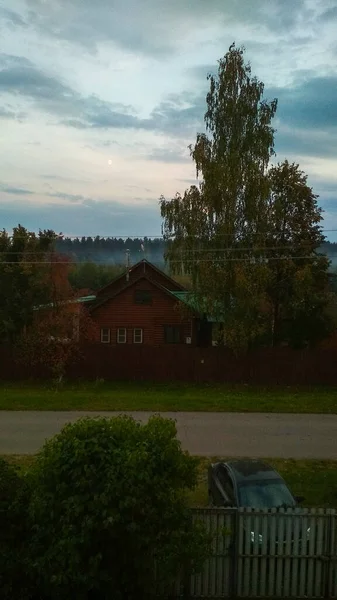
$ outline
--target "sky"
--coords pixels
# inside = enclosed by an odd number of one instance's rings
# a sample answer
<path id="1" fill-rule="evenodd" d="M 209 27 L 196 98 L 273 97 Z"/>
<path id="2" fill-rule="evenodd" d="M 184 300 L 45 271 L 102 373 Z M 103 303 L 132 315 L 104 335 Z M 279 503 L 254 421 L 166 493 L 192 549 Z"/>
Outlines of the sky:
<path id="1" fill-rule="evenodd" d="M 187 147 L 195 142 L 197 132 L 202 131 L 209 72 L 217 73 L 217 62 L 234 42 L 244 46 L 254 74 L 265 83 L 265 99 L 278 98 L 275 141 L 276 161 L 293 160 L 305 171 L 324 211 L 324 226 L 328 240 L 337 241 L 337 19 L 337 0 L 142 0 L 0 0 L 0 227 L 9 230 L 19 223 L 31 230 L 50 228 L 69 236 L 161 236 L 161 222 L 158 200 L 161 195 L 170 198 L 195 183 L 195 169 Z"/>

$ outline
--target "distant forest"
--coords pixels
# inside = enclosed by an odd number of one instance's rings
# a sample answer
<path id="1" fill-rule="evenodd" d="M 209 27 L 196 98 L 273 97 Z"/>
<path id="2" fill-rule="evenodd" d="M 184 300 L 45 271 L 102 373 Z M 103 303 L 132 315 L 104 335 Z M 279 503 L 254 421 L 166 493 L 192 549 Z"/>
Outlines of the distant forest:
<path id="1" fill-rule="evenodd" d="M 163 239 L 117 238 L 84 237 L 75 239 L 65 238 L 57 242 L 56 247 L 57 251 L 68 256 L 75 263 L 69 274 L 69 280 L 73 288 L 77 290 L 82 294 L 93 292 L 105 286 L 125 270 L 127 250 L 129 252 L 130 262 L 132 266 L 144 257 L 161 269 L 169 272 L 164 260 L 165 246 Z M 326 242 L 321 249 L 322 253 L 327 254 L 331 261 L 331 270 L 337 273 L 337 243 Z M 190 278 L 182 275 L 173 277 L 186 287 L 190 287 Z M 333 289 L 337 293 L 337 275 L 333 282 Z"/>
<path id="2" fill-rule="evenodd" d="M 165 263 L 164 258 L 165 245 L 162 239 L 116 238 L 102 238 L 98 236 L 94 238 L 90 237 L 75 238 L 75 239 L 66 238 L 57 241 L 56 248 L 57 251 L 68 256 L 77 262 L 92 262 L 96 264 L 121 266 L 126 264 L 126 254 L 129 250 L 130 259 L 130 263 L 134 264 L 143 258 L 145 258 L 158 266 L 164 267 Z"/>
<path id="3" fill-rule="evenodd" d="M 143 258 L 145 258 L 160 267 L 165 267 L 164 255 L 165 251 L 165 243 L 161 238 L 151 239 L 129 238 L 125 239 L 119 238 L 102 238 L 98 236 L 94 238 L 90 237 L 74 238 L 76 239 L 65 238 L 57 242 L 56 250 L 70 257 L 76 262 L 86 263 L 87 262 L 92 262 L 96 264 L 123 266 L 126 264 L 126 253 L 129 249 L 130 257 L 130 263 L 134 264 Z M 331 259 L 333 271 L 337 268 L 337 243 L 325 242 L 321 248 L 321 252 L 326 254 Z"/>

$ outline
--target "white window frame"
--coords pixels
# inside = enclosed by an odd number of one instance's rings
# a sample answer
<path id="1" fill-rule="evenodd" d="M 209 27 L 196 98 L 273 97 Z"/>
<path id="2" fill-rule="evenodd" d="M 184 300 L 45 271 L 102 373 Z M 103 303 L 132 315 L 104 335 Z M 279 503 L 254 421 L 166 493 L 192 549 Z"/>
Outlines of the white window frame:
<path id="1" fill-rule="evenodd" d="M 133 333 L 133 343 L 136 344 L 142 344 L 143 342 L 143 329 L 141 328 L 134 328 Z M 140 339 L 137 339 L 138 338 Z"/>
<path id="2" fill-rule="evenodd" d="M 127 329 L 123 327 L 119 327 L 121 328 L 117 328 L 117 344 L 126 344 L 127 342 Z"/>
<path id="3" fill-rule="evenodd" d="M 100 340 L 101 338 L 101 343 L 110 343 L 111 339 L 111 332 L 110 328 L 106 327 L 102 327 L 101 329 L 101 333 Z"/>

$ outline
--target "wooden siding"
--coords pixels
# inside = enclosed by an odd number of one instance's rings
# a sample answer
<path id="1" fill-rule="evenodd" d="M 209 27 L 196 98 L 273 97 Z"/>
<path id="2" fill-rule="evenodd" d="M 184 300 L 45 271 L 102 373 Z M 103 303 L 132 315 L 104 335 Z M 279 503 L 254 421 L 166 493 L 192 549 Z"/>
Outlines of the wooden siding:
<path id="1" fill-rule="evenodd" d="M 144 276 L 171 291 L 180 291 L 184 289 L 179 283 L 167 277 L 165 273 L 155 268 L 148 262 L 145 261 L 131 267 L 129 274 L 129 283 L 137 281 L 140 277 Z M 128 282 L 126 276 L 126 272 L 123 275 L 104 288 L 97 292 L 97 297 L 105 297 L 116 293 L 126 286 Z"/>
<path id="2" fill-rule="evenodd" d="M 164 325 L 182 325 L 182 343 L 186 343 L 186 337 L 191 337 L 192 327 L 192 318 L 187 317 L 180 309 L 176 299 L 172 297 L 154 285 L 144 277 L 128 287 L 118 295 L 108 300 L 103 304 L 92 311 L 92 317 L 99 329 L 104 328 L 111 328 L 110 345 L 117 345 L 117 328 L 127 328 L 127 344 L 133 344 L 133 330 L 138 328 L 143 329 L 143 345 L 150 345 L 159 346 L 164 344 Z M 134 303 L 134 295 L 136 290 L 150 290 L 152 295 L 152 304 L 146 305 L 138 305 Z M 97 341 L 100 341 L 100 333 L 97 333 Z"/>

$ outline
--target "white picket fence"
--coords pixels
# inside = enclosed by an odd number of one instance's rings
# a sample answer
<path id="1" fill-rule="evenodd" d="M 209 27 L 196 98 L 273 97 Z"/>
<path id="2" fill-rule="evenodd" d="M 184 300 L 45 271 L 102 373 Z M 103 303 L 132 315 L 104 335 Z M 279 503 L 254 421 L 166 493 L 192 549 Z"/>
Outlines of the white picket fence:
<path id="1" fill-rule="evenodd" d="M 213 540 L 213 555 L 207 560 L 201 573 L 190 577 L 183 591 L 181 584 L 177 585 L 177 597 L 217 600 L 223 598 L 337 598 L 337 514 L 335 510 L 325 509 L 268 510 L 207 508 L 193 510 L 193 518 L 203 521 Z"/>

